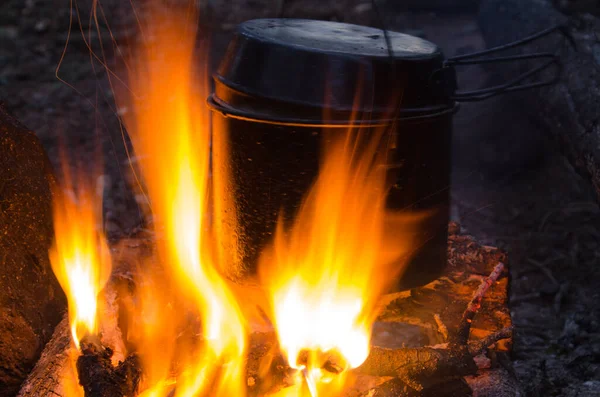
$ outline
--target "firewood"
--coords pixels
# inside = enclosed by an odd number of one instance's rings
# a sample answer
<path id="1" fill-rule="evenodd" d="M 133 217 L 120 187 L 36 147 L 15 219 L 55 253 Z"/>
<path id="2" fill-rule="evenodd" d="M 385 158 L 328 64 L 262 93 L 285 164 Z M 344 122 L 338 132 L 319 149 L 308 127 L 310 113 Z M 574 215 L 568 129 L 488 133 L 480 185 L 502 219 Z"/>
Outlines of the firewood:
<path id="1" fill-rule="evenodd" d="M 465 395 L 464 375 L 478 373 L 473 357 L 480 355 L 499 340 L 511 337 L 510 317 L 506 313 L 506 278 L 500 279 L 504 271 L 505 256 L 495 249 L 488 247 L 480 247 L 468 236 L 450 235 L 450 259 L 448 276 L 429 285 L 409 292 L 394 294 L 394 300 L 387 300 L 384 317 L 395 316 L 396 311 L 404 316 L 400 321 L 416 324 L 413 320 L 419 319 L 418 325 L 426 330 L 425 323 L 429 317 L 432 332 L 436 331 L 441 324 L 447 327 L 449 342 L 435 346 L 387 349 L 373 346 L 370 355 L 362 366 L 351 371 L 353 377 L 373 379 L 371 396 L 400 396 L 431 395 L 440 396 Z M 256 328 L 262 332 L 250 332 L 246 365 L 248 392 L 249 397 L 262 396 L 293 385 L 299 378 L 297 370 L 290 367 L 279 346 L 275 332 L 262 324 Z M 23 387 L 20 396 L 38 396 L 49 395 L 61 397 L 67 395 L 60 387 L 60 369 L 68 367 L 70 332 L 66 318 L 57 329 L 42 358 Z M 323 367 L 329 372 L 338 372 L 347 365 L 341 358 L 331 355 Z M 256 295 L 255 287 L 240 286 L 236 293 L 242 296 Z M 134 260 L 118 254 L 119 262 Z M 468 340 L 470 332 L 472 340 L 468 342 L 456 335 L 467 335 Z M 394 381 L 386 384 L 384 376 L 392 376 Z M 114 294 L 105 294 L 108 300 L 115 300 Z M 501 288 L 489 288 L 496 281 Z M 131 274 L 125 279 L 130 281 L 136 278 Z M 136 247 L 134 256 L 141 255 Z M 438 320 L 433 319 L 435 313 L 439 313 Z M 128 247 L 140 246 L 129 242 Z M 399 394 L 388 394 L 400 390 Z M 475 291 L 471 296 L 468 290 Z M 501 329 L 495 332 L 489 332 L 494 329 Z"/>
<path id="2" fill-rule="evenodd" d="M 63 389 L 62 381 L 62 377 L 66 369 L 69 365 L 69 349 L 71 345 L 71 336 L 69 326 L 68 317 L 65 313 L 64 319 L 57 326 L 52 337 L 46 346 L 40 358 L 27 379 L 25 380 L 17 397 L 23 397 L 56 396 L 61 397 L 66 395 Z"/>
<path id="3" fill-rule="evenodd" d="M 17 397 L 39 397 L 43 396 L 68 397 L 68 393 L 63 386 L 64 376 L 69 372 L 73 355 L 77 353 L 72 343 L 70 329 L 67 314 L 56 328 L 51 340 L 46 346 L 40 359 L 29 376 L 23 384 Z M 262 395 L 265 390 L 277 390 L 292 384 L 291 375 L 293 371 L 283 365 L 284 361 L 280 353 L 275 353 L 277 344 L 275 333 L 256 332 L 250 336 L 250 349 L 247 360 L 248 384 L 249 395 L 254 396 Z M 88 396 L 125 396 L 133 394 L 123 394 L 123 390 L 110 384 L 114 380 L 121 384 L 132 385 L 124 392 L 128 392 L 139 378 L 128 377 L 132 382 L 124 382 L 122 378 L 132 374 L 138 377 L 141 366 L 136 358 L 129 356 L 119 372 L 116 368 L 108 369 L 110 358 L 106 351 L 103 358 L 97 344 L 87 352 L 88 356 L 85 360 L 78 359 L 81 372 L 85 366 L 86 378 L 82 382 L 90 387 Z M 106 372 L 98 375 L 103 378 L 100 382 L 106 380 L 109 384 L 110 390 L 116 389 L 118 394 L 94 394 L 103 392 L 94 388 L 99 385 L 99 380 L 90 377 L 92 371 L 98 372 L 98 370 Z M 271 372 L 271 378 L 267 380 L 260 380 L 259 374 L 263 374 L 265 370 Z M 81 362 L 90 359 L 91 362 Z"/>
<path id="4" fill-rule="evenodd" d="M 18 397 L 38 397 L 43 396 L 66 397 L 72 392 L 71 388 L 79 388 L 79 381 L 75 364 L 79 354 L 72 340 L 71 332 L 69 324 L 68 314 L 64 314 L 63 319 L 55 329 L 50 340 L 46 345 L 40 358 L 34 368 L 21 387 Z M 100 327 L 103 334 L 103 343 L 107 345 L 107 340 L 117 346 L 110 346 L 118 349 L 122 347 L 116 345 L 115 340 L 120 338 L 120 330 L 107 328 L 117 328 L 117 305 L 116 300 L 117 296 L 114 287 L 109 283 L 104 292 L 104 323 Z M 122 281 L 122 275 L 113 275 L 113 283 Z"/>
<path id="5" fill-rule="evenodd" d="M 479 355 L 489 346 L 502 339 L 510 338 L 512 334 L 512 327 L 508 327 L 492 334 L 480 341 L 468 342 L 472 321 L 481 306 L 481 302 L 485 294 L 498 279 L 504 270 L 504 263 L 498 263 L 488 278 L 484 278 L 468 304 L 461 321 L 454 341 L 441 346 L 391 349 L 372 346 L 369 355 L 364 363 L 353 371 L 368 375 L 380 377 L 394 377 L 400 380 L 402 384 L 418 392 L 430 392 L 433 388 L 437 388 L 440 384 L 460 379 L 465 376 L 477 374 L 478 369 L 473 357 Z M 347 366 L 342 357 L 332 352 L 327 358 L 322 368 L 336 373 Z M 280 373 L 287 373 L 294 371 L 287 366 L 285 359 L 273 352 L 276 348 L 271 346 L 268 354 L 271 354 L 271 361 L 277 363 Z M 284 386 L 271 383 L 270 388 L 276 389 Z M 298 361 L 302 363 L 304 358 L 300 357 Z"/>
<path id="6" fill-rule="evenodd" d="M 356 371 L 375 376 L 392 376 L 400 379 L 409 386 L 418 391 L 427 389 L 436 384 L 476 373 L 477 368 L 466 346 L 455 345 L 440 349 L 429 347 L 406 349 L 386 349 L 373 347 L 367 359 Z"/>

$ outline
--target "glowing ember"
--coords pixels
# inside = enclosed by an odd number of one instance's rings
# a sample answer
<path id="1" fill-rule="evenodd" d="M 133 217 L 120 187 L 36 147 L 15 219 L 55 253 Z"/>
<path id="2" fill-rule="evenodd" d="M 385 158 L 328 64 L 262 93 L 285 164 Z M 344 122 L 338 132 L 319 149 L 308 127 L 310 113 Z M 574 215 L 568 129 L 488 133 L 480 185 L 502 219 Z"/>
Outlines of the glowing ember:
<path id="1" fill-rule="evenodd" d="M 167 396 L 172 389 L 169 379 L 177 364 L 175 396 L 189 397 L 208 394 L 212 396 L 228 395 L 243 396 L 245 391 L 244 358 L 246 333 L 243 319 L 237 301 L 217 270 L 218 266 L 212 254 L 214 240 L 207 225 L 209 151 L 210 135 L 206 105 L 207 82 L 202 80 L 206 76 L 202 67 L 206 61 L 193 58 L 198 14 L 189 10 L 182 12 L 171 8 L 154 11 L 142 28 L 145 40 L 135 53 L 130 65 L 129 86 L 135 98 L 128 98 L 127 105 L 134 110 L 125 120 L 136 154 L 141 159 L 138 163 L 146 188 L 157 230 L 164 237 L 158 243 L 161 260 L 165 265 L 163 281 L 155 275 L 149 275 L 150 282 L 141 291 L 143 311 L 139 326 L 143 328 L 131 331 L 145 367 L 145 396 Z M 197 317 L 200 323 L 191 336 L 181 330 L 192 325 Z M 196 337 L 199 330 L 203 340 Z"/>
<path id="2" fill-rule="evenodd" d="M 55 236 L 54 243 L 50 250 L 50 258 L 53 270 L 68 299 L 70 327 L 73 341 L 79 350 L 80 339 L 88 334 L 94 336 L 97 332 L 97 303 L 98 295 L 104 286 L 109 277 L 111 269 L 110 254 L 104 236 L 98 229 L 101 210 L 101 201 L 94 196 L 94 190 L 88 185 L 83 177 L 79 177 L 74 187 L 68 172 L 65 172 L 65 192 L 56 192 L 53 209 Z"/>
<path id="3" fill-rule="evenodd" d="M 382 134 L 369 131 L 367 138 L 358 131 L 340 131 L 338 137 L 326 136 L 325 154 L 318 179 L 305 200 L 291 229 L 286 231 L 281 220 L 272 247 L 261 258 L 260 271 L 261 279 L 268 291 L 273 317 L 280 343 L 287 356 L 290 366 L 302 369 L 310 395 L 336 395 L 343 385 L 343 375 L 338 379 L 325 376 L 327 371 L 321 369 L 329 354 L 339 354 L 346 360 L 348 369 L 359 366 L 369 354 L 371 327 L 376 316 L 375 303 L 401 270 L 393 261 L 409 252 L 412 241 L 399 239 L 387 244 L 388 230 L 394 230 L 393 236 L 397 237 L 407 231 L 409 219 L 398 215 L 392 216 L 385 211 L 386 184 L 385 150 L 378 150 Z M 394 218 L 393 228 L 388 224 Z"/>

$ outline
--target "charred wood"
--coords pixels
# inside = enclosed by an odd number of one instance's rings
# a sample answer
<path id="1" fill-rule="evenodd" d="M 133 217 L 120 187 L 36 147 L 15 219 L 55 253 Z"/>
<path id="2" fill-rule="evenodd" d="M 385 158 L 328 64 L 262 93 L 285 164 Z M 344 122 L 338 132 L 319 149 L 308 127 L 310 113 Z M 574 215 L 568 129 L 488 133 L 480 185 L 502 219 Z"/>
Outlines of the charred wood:
<path id="1" fill-rule="evenodd" d="M 110 348 L 102 346 L 97 342 L 85 340 L 81 342 L 82 353 L 77 360 L 77 371 L 80 383 L 84 390 L 86 397 L 135 397 L 142 372 L 140 362 L 136 354 L 131 355 L 114 367 L 111 360 L 113 352 Z"/>

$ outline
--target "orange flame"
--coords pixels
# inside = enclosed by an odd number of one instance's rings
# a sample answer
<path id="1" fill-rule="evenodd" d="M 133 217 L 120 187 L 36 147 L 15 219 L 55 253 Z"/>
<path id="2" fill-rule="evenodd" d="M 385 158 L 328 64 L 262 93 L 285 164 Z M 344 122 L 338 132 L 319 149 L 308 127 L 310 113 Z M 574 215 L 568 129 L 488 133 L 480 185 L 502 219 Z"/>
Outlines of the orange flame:
<path id="1" fill-rule="evenodd" d="M 333 380 L 321 370 L 329 353 L 341 355 L 347 363 L 347 369 L 359 366 L 369 355 L 371 327 L 377 314 L 375 310 L 376 302 L 402 270 L 397 260 L 410 252 L 414 242 L 409 238 L 397 239 L 399 230 L 409 231 L 409 223 L 416 221 L 418 216 L 393 215 L 385 211 L 386 185 L 385 148 L 382 148 L 383 131 L 338 131 L 325 138 L 325 153 L 319 176 L 300 209 L 293 225 L 289 231 L 284 230 L 283 220 L 279 222 L 272 247 L 261 258 L 260 275 L 269 295 L 273 318 L 280 343 L 291 366 L 301 369 L 310 395 L 336 395 L 343 385 L 343 376 Z M 388 232 L 391 219 L 394 223 L 394 238 Z M 298 361 L 303 351 L 309 351 L 309 358 Z M 297 391 L 298 395 L 306 395 L 306 392 Z"/>
<path id="2" fill-rule="evenodd" d="M 175 364 L 181 365 L 176 381 L 175 396 L 220 395 L 244 395 L 244 380 L 245 324 L 239 307 L 230 289 L 218 271 L 218 265 L 212 253 L 213 238 L 207 226 L 208 184 L 210 137 L 206 100 L 207 86 L 204 60 L 194 59 L 197 13 L 193 10 L 180 11 L 176 8 L 153 9 L 143 32 L 145 41 L 137 50 L 132 61 L 129 77 L 131 91 L 136 97 L 126 102 L 133 110 L 125 119 L 148 195 L 157 233 L 162 235 L 158 248 L 169 284 L 150 275 L 149 289 L 140 293 L 145 314 L 139 324 L 143 329 L 137 331 L 137 348 L 144 363 L 147 387 L 144 396 L 167 396 L 173 385 L 169 378 Z M 179 334 L 197 315 L 200 319 L 201 341 L 196 337 L 182 338 Z"/>
<path id="3" fill-rule="evenodd" d="M 78 349 L 81 338 L 87 334 L 95 335 L 98 329 L 97 318 L 97 297 L 109 278 L 111 270 L 110 253 L 103 234 L 98 230 L 100 225 L 101 201 L 94 196 L 95 192 L 88 184 L 83 176 L 78 177 L 76 186 L 74 186 L 68 172 L 64 171 L 65 192 L 56 192 L 53 207 L 55 238 L 49 253 L 52 268 L 58 280 L 68 299 L 69 317 L 72 339 Z"/>

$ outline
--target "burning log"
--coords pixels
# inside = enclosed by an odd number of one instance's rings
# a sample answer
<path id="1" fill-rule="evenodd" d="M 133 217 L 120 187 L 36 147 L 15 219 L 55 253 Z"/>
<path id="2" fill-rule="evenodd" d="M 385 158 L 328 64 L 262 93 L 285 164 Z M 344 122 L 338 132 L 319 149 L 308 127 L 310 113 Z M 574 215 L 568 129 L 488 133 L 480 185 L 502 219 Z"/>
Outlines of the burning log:
<path id="1" fill-rule="evenodd" d="M 393 295 L 385 302 L 380 321 L 388 321 L 392 329 L 397 322 L 414 324 L 430 333 L 429 342 L 432 346 L 378 344 L 378 335 L 374 334 L 374 340 L 370 355 L 362 365 L 350 373 L 362 383 L 352 387 L 353 396 L 439 396 L 469 395 L 469 385 L 465 384 L 465 376 L 476 373 L 493 374 L 489 369 L 479 370 L 474 359 L 495 344 L 499 355 L 506 347 L 498 341 L 513 336 L 506 301 L 507 278 L 503 277 L 505 256 L 495 248 L 478 246 L 470 237 L 456 234 L 456 227 L 452 227 L 449 246 L 449 270 L 446 276 L 427 286 Z M 281 352 L 274 331 L 251 332 L 245 366 L 248 396 L 262 396 L 294 385 L 301 378 L 299 371 L 290 367 Z M 18 395 L 23 397 L 50 394 L 61 397 L 68 395 L 60 386 L 61 371 L 69 367 L 70 334 L 67 320 L 61 323 L 38 364 Z M 123 240 L 113 251 L 114 261 L 122 271 L 140 257 L 148 256 L 148 244 L 141 240 Z M 103 350 L 97 348 L 90 358 L 96 370 L 115 373 L 116 367 L 108 367 L 109 358 L 101 358 Z M 130 358 L 127 364 L 122 364 L 132 376 L 120 376 L 118 381 L 133 385 L 125 379 L 134 380 L 140 367 L 134 358 Z M 347 365 L 338 357 L 330 356 L 323 370 L 336 372 Z M 108 288 L 119 282 L 128 284 L 135 280 L 135 273 L 114 277 Z M 445 324 L 449 337 L 435 336 L 439 324 Z M 247 296 L 257 294 L 246 286 L 240 286 L 238 293 Z M 465 335 L 472 340 L 459 343 L 459 335 Z M 105 293 L 110 300 L 119 300 L 113 295 Z M 103 344 L 106 332 L 101 332 Z M 479 385 L 472 385 L 476 392 Z M 131 395 L 126 392 L 117 395 Z M 479 277 L 482 273 L 490 276 Z M 466 317 L 472 321 L 463 321 Z"/>
<path id="2" fill-rule="evenodd" d="M 56 328 L 52 337 L 45 347 L 41 357 L 21 387 L 18 397 L 36 397 L 42 395 L 65 396 L 82 395 L 85 390 L 85 396 L 134 396 L 141 376 L 141 366 L 135 354 L 123 358 L 122 334 L 118 324 L 119 309 L 118 302 L 117 285 L 129 282 L 128 276 L 116 272 L 103 292 L 103 323 L 100 328 L 101 333 L 100 337 L 86 336 L 80 342 L 80 353 L 73 342 L 73 336 L 68 314 L 64 315 L 63 319 Z M 115 358 L 120 358 L 122 362 L 114 366 Z"/>
<path id="3" fill-rule="evenodd" d="M 488 290 L 498 279 L 503 272 L 505 268 L 503 263 L 499 263 L 488 277 L 483 279 L 466 308 L 452 342 L 440 346 L 412 348 L 401 348 L 395 349 L 372 346 L 370 353 L 365 362 L 353 371 L 359 373 L 379 377 L 393 377 L 398 379 L 387 385 L 394 391 L 398 386 L 398 380 L 404 388 L 408 387 L 417 392 L 431 392 L 446 383 L 459 380 L 468 375 L 476 375 L 478 368 L 473 358 L 500 340 L 512 337 L 512 327 L 507 327 L 489 335 L 480 341 L 468 342 L 472 322 L 481 305 L 482 299 Z M 331 372 L 341 372 L 340 368 L 348 367 L 342 358 L 336 355 L 330 355 L 322 368 Z M 285 360 L 278 357 L 274 361 L 279 363 L 279 373 L 286 373 L 294 370 L 284 366 Z"/>
<path id="4" fill-rule="evenodd" d="M 87 336 L 80 342 L 81 354 L 76 348 L 72 339 L 72 332 L 67 313 L 56 328 L 52 337 L 46 346 L 40 359 L 22 386 L 18 397 L 36 397 L 42 395 L 65 396 L 73 395 L 73 389 L 80 389 L 80 384 L 88 397 L 117 396 L 127 397 L 136 395 L 137 388 L 141 375 L 141 366 L 136 355 L 132 354 L 125 358 L 117 365 L 113 365 L 113 346 L 120 350 L 121 334 L 117 324 L 118 316 L 117 295 L 114 287 L 116 283 L 123 282 L 123 277 L 117 274 L 113 276 L 112 283 L 104 290 L 105 303 L 104 307 L 105 325 L 102 329 L 103 333 L 100 338 Z"/>

